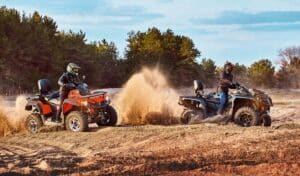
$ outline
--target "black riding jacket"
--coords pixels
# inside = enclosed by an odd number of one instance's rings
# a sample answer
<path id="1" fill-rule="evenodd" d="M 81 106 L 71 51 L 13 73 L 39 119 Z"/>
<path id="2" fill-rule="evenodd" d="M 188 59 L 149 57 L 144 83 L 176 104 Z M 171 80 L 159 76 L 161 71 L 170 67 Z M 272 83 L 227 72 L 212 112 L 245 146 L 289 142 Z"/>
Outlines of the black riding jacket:
<path id="1" fill-rule="evenodd" d="M 68 83 L 72 83 L 76 85 L 77 85 L 79 81 L 79 77 L 76 75 L 72 74 L 68 72 L 64 72 L 66 73 L 63 73 L 61 77 L 60 77 L 58 81 L 58 85 L 60 86 L 60 91 L 69 91 L 68 87 L 66 86 Z"/>
<path id="2" fill-rule="evenodd" d="M 233 75 L 230 73 L 225 72 L 227 71 L 223 71 L 220 76 L 219 86 L 223 92 L 228 93 L 229 89 L 229 88 L 234 89 L 237 87 L 233 84 Z"/>

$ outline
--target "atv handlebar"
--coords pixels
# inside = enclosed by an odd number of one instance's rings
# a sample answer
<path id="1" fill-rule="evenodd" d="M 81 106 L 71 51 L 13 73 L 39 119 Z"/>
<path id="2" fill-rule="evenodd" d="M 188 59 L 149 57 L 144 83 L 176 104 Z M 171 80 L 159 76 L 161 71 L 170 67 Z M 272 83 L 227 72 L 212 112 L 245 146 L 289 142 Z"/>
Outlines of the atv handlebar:
<path id="1" fill-rule="evenodd" d="M 237 83 L 236 88 L 238 90 L 246 92 L 247 94 L 251 94 L 251 93 L 248 88 Z"/>

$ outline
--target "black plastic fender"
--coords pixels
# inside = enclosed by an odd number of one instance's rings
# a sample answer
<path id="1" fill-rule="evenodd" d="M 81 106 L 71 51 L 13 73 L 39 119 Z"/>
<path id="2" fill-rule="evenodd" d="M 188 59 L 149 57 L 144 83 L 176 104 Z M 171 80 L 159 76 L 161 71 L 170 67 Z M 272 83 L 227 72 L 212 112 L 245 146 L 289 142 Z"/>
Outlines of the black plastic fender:
<path id="1" fill-rule="evenodd" d="M 25 110 L 29 111 L 33 111 L 31 112 L 35 111 L 35 113 L 41 113 L 42 111 L 40 106 L 38 102 L 33 101 L 29 101 L 25 106 Z"/>
<path id="2" fill-rule="evenodd" d="M 185 107 L 189 109 L 199 108 L 203 110 L 205 111 L 203 112 L 206 112 L 207 106 L 207 105 L 204 99 L 200 97 L 192 96 L 181 96 L 180 99 L 179 104 L 184 106 Z"/>

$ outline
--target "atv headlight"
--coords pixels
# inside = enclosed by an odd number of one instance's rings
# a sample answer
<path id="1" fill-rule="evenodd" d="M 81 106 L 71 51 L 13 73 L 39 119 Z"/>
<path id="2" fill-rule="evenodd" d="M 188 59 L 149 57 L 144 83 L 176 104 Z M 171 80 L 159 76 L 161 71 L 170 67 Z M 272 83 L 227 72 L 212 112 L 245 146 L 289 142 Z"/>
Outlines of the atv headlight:
<path id="1" fill-rule="evenodd" d="M 83 106 L 88 106 L 88 101 L 83 101 L 81 102 Z"/>
<path id="2" fill-rule="evenodd" d="M 110 103 L 110 97 L 107 95 L 105 95 L 105 101 L 109 103 Z"/>

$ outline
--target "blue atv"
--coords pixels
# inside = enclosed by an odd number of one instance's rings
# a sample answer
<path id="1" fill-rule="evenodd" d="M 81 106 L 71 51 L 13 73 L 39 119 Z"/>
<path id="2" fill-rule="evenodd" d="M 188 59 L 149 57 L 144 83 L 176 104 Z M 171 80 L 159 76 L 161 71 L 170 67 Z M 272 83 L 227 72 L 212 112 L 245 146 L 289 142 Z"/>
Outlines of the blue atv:
<path id="1" fill-rule="evenodd" d="M 272 121 L 270 115 L 270 107 L 273 106 L 271 98 L 267 94 L 262 91 L 255 89 L 249 89 L 238 84 L 237 83 L 236 90 L 229 94 L 229 99 L 226 107 L 223 114 L 223 118 L 226 122 L 231 121 L 241 126 L 245 127 L 261 125 L 267 126 L 271 126 Z M 195 123 L 208 122 L 217 116 L 217 111 L 219 106 L 220 98 L 218 93 L 212 92 L 204 95 L 203 86 L 202 82 L 195 79 L 194 84 L 195 96 L 180 96 L 179 101 L 179 105 L 185 106 L 180 118 L 183 124 L 191 124 Z"/>

